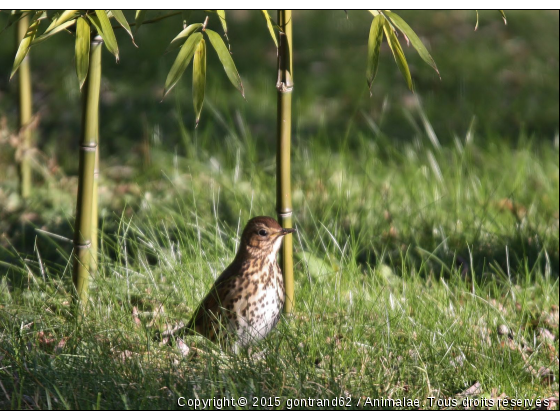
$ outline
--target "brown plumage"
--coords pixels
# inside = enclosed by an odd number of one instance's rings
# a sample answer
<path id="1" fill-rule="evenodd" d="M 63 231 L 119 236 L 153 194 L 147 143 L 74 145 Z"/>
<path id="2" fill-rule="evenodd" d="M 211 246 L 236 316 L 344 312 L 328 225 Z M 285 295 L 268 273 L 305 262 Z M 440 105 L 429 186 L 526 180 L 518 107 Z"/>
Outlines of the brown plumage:
<path id="1" fill-rule="evenodd" d="M 187 331 L 198 333 L 213 341 L 231 346 L 236 351 L 241 347 L 247 346 L 250 342 L 261 339 L 273 329 L 279 320 L 284 305 L 285 297 L 282 273 L 276 261 L 276 255 L 280 247 L 283 237 L 296 229 L 284 229 L 271 217 L 259 216 L 250 220 L 243 231 L 239 248 L 235 259 L 218 278 L 186 326 Z"/>

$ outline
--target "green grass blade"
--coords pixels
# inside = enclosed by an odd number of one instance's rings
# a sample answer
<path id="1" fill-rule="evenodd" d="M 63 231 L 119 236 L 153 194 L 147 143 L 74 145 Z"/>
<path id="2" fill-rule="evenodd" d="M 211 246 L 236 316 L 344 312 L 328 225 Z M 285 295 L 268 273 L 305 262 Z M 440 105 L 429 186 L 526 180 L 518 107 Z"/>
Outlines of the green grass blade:
<path id="1" fill-rule="evenodd" d="M 32 42 L 37 34 L 38 27 L 40 23 L 40 17 L 43 12 L 37 12 L 34 16 L 25 36 L 19 45 L 14 62 L 10 78 L 11 79 L 17 71 L 22 62 L 28 53 Z"/>
<path id="2" fill-rule="evenodd" d="M 205 40 L 201 39 L 195 52 L 193 64 L 193 98 L 196 120 L 196 126 L 198 126 L 205 95 L 206 71 L 206 51 Z"/>
<path id="3" fill-rule="evenodd" d="M 133 44 L 137 47 L 138 47 L 136 43 L 135 42 L 133 34 L 129 25 L 126 19 L 126 18 L 121 10 L 111 10 L 113 16 L 121 26 L 128 33 L 131 38 Z"/>
<path id="4" fill-rule="evenodd" d="M 371 94 L 372 83 L 377 73 L 380 49 L 383 37 L 383 26 L 385 19 L 380 15 L 374 16 L 371 26 L 368 41 L 368 57 L 366 74 L 368 86 Z"/>
<path id="5" fill-rule="evenodd" d="M 407 83 L 408 88 L 413 92 L 413 87 L 412 80 L 409 68 L 402 48 L 394 32 L 390 26 L 389 22 L 385 20 L 384 25 L 384 31 L 390 47 L 396 62 Z"/>
<path id="6" fill-rule="evenodd" d="M 182 45 L 190 35 L 203 26 L 200 22 L 195 24 L 192 24 L 188 26 L 179 33 L 171 42 L 166 51 L 167 52 Z"/>
<path id="7" fill-rule="evenodd" d="M 69 411 L 70 410 L 72 409 L 64 397 L 64 396 L 56 386 L 57 385 L 53 385 L 54 388 L 61 402 L 65 409 Z"/>
<path id="8" fill-rule="evenodd" d="M 107 48 L 115 57 L 117 62 L 119 61 L 119 54 L 118 47 L 114 32 L 112 26 L 105 10 L 95 10 L 102 32 L 100 34 L 103 39 L 104 43 Z"/>
<path id="9" fill-rule="evenodd" d="M 193 57 L 197 47 L 202 38 L 202 33 L 195 33 L 187 39 L 181 48 L 177 57 L 171 68 L 166 79 L 164 91 L 164 98 L 178 81 L 189 64 Z"/>
<path id="10" fill-rule="evenodd" d="M 143 22 L 147 11 L 145 10 L 136 10 L 135 17 L 135 28 L 134 32 L 136 33 L 139 29 Z"/>
<path id="11" fill-rule="evenodd" d="M 417 35 L 409 25 L 399 16 L 395 13 L 386 10 L 385 14 L 391 19 L 393 23 L 410 41 L 412 45 L 416 50 L 422 59 L 436 71 L 440 75 L 439 71 L 435 62 L 425 46 Z"/>
<path id="12" fill-rule="evenodd" d="M 235 65 L 230 53 L 222 39 L 217 33 L 211 30 L 206 29 L 206 33 L 212 45 L 216 51 L 221 62 L 228 77 L 231 82 L 241 93 L 244 98 L 244 91 L 241 79 Z"/>
<path id="13" fill-rule="evenodd" d="M 266 21 L 267 27 L 272 38 L 277 48 L 278 48 L 278 42 L 270 16 L 267 10 L 261 10 Z"/>
<path id="14" fill-rule="evenodd" d="M 76 61 L 76 68 L 80 89 L 81 90 L 86 79 L 89 67 L 90 32 L 90 26 L 84 18 L 80 17 L 77 21 L 75 49 Z"/>

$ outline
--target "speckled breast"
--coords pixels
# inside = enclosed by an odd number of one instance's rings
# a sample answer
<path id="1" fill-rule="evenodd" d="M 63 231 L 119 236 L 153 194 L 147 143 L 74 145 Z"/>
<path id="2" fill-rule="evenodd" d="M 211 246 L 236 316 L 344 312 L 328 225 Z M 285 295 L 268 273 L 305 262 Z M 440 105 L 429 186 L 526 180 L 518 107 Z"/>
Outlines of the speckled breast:
<path id="1" fill-rule="evenodd" d="M 256 292 L 249 297 L 247 306 L 245 316 L 238 320 L 239 322 L 236 326 L 239 346 L 247 346 L 250 342 L 260 340 L 270 333 L 279 321 L 282 311 L 285 299 L 283 280 L 280 269 L 275 260 L 262 275 L 257 288 Z"/>

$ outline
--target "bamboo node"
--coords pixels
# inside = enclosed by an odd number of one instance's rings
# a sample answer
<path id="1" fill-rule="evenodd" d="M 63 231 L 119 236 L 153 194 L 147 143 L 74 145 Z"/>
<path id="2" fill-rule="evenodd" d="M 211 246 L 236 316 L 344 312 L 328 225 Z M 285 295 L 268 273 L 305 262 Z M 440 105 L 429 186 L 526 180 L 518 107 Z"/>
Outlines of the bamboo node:
<path id="1" fill-rule="evenodd" d="M 81 249 L 89 249 L 91 246 L 91 240 L 90 242 L 89 240 L 82 244 L 74 242 L 74 248 Z"/>
<path id="2" fill-rule="evenodd" d="M 92 144 L 84 145 L 80 146 L 80 150 L 87 152 L 95 152 L 97 147 L 97 146 L 94 142 L 93 146 Z"/>
<path id="3" fill-rule="evenodd" d="M 101 36 L 100 35 L 96 35 L 91 42 L 91 44 L 96 45 L 103 43 L 103 40 Z"/>
<path id="4" fill-rule="evenodd" d="M 285 82 L 283 82 L 279 81 L 276 86 L 278 92 L 283 93 L 291 92 L 293 89 L 293 85 L 289 85 Z"/>
<path id="5" fill-rule="evenodd" d="M 292 211 L 288 211 L 290 212 L 277 212 L 278 216 L 279 217 L 285 219 L 283 218 L 288 218 L 292 217 Z"/>

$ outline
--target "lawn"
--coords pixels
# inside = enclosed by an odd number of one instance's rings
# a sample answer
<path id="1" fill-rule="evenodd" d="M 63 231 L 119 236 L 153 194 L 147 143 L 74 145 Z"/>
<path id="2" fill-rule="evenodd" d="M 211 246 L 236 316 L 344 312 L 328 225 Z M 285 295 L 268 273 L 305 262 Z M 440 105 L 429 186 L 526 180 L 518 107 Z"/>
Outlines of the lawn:
<path id="1" fill-rule="evenodd" d="M 460 408 L 527 409 L 558 402 L 559 296 L 558 12 L 511 13 L 506 28 L 497 12 L 481 12 L 480 28 L 474 33 L 474 14 L 452 12 L 404 14 L 408 22 L 426 39 L 443 76 L 441 81 L 407 49 L 419 97 L 407 93 L 389 52 L 384 51 L 371 100 L 365 82 L 365 47 L 370 17 L 359 12 L 299 15 L 308 25 L 294 31 L 302 46 L 296 53 L 295 127 L 292 157 L 296 302 L 294 314 L 283 318 L 274 332 L 248 350 L 233 355 L 198 337 L 185 337 L 185 346 L 154 339 L 154 333 L 188 320 L 202 297 L 234 256 L 243 224 L 253 215 L 274 215 L 275 188 L 274 121 L 274 49 L 259 15 L 232 14 L 229 36 L 249 98 L 244 101 L 217 70 L 209 75 L 208 97 L 199 127 L 194 129 L 189 76 L 162 105 L 157 102 L 172 58 L 153 59 L 177 30 L 162 26 L 160 37 L 139 36 L 139 50 L 124 48 L 118 66 L 105 51 L 106 73 L 102 97 L 100 210 L 101 230 L 98 274 L 91 280 L 88 316 L 77 318 L 71 308 L 72 287 L 70 257 L 75 203 L 79 97 L 68 40 L 52 41 L 56 59 L 37 71 L 45 76 L 38 85 L 37 106 L 42 109 L 36 182 L 31 200 L 19 200 L 11 144 L 0 142 L 0 409 L 177 409 L 199 404 L 220 409 L 233 401 L 248 408 L 292 409 L 328 407 L 360 409 L 397 408 L 401 404 L 428 409 Z M 7 117 L 3 132 L 14 130 L 14 86 L 0 84 L 0 112 Z M 1 73 L 13 56 L 5 43 L 0 45 Z M 245 26 L 257 26 L 259 42 Z M 263 69 L 251 70 L 261 56 Z"/>

